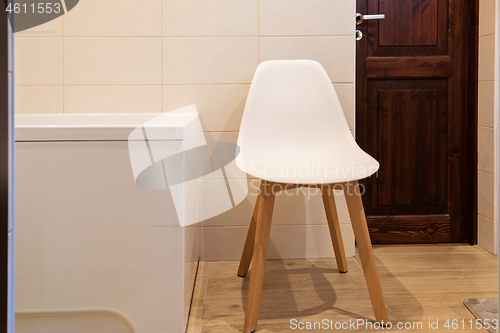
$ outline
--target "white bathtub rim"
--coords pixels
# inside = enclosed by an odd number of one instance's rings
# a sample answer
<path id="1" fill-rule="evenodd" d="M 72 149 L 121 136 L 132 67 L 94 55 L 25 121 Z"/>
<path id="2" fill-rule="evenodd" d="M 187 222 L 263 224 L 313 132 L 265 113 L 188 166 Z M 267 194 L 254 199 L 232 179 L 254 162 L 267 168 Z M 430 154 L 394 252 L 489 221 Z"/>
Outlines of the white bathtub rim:
<path id="1" fill-rule="evenodd" d="M 71 141 L 127 141 L 130 134 L 133 130 L 154 118 L 160 116 L 167 120 L 164 125 L 149 124 L 147 128 L 159 129 L 163 132 L 161 136 L 162 140 L 181 140 L 185 139 L 185 132 L 188 125 L 196 119 L 197 114 L 188 114 L 176 110 L 166 113 L 119 113 L 97 114 L 17 114 L 15 117 L 15 142 Z"/>

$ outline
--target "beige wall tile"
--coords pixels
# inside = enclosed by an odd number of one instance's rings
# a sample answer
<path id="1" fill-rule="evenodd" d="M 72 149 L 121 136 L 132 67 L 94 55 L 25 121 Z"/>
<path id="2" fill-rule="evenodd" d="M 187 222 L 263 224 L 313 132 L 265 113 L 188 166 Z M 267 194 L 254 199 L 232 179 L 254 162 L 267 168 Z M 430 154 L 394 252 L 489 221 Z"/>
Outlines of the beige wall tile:
<path id="1" fill-rule="evenodd" d="M 48 36 L 63 36 L 63 18 L 61 15 L 60 17 L 35 27 L 26 30 L 20 31 L 15 33 L 16 37 L 29 36 L 37 37 Z"/>
<path id="2" fill-rule="evenodd" d="M 494 81 L 488 81 L 484 82 L 478 82 L 478 125 L 482 126 L 493 127 L 494 125 Z"/>
<path id="3" fill-rule="evenodd" d="M 185 106 L 192 104 L 196 104 L 202 123 L 205 131 L 239 131 L 241 119 L 249 88 L 248 84 L 242 85 L 168 85 L 164 86 L 163 111 L 167 112 Z"/>
<path id="4" fill-rule="evenodd" d="M 65 89 L 65 96 L 64 101 L 66 113 L 92 113 L 135 112 L 161 112 L 162 107 L 161 102 L 161 85 L 143 85 L 139 86 L 67 86 Z"/>
<path id="5" fill-rule="evenodd" d="M 238 132 L 205 132 L 205 137 L 208 143 L 209 142 L 228 142 L 236 144 L 238 136 Z"/>
<path id="6" fill-rule="evenodd" d="M 478 216 L 478 245 L 492 253 L 496 253 L 497 249 L 495 245 L 495 235 L 494 222 L 482 216 Z"/>
<path id="7" fill-rule="evenodd" d="M 487 171 L 485 172 L 494 173 L 494 132 L 493 128 L 488 128 L 480 126 L 478 129 L 478 170 Z"/>
<path id="8" fill-rule="evenodd" d="M 355 112 L 354 89 L 354 84 L 334 84 L 334 87 L 338 96 L 345 116 L 350 129 L 354 129 L 355 125 Z"/>
<path id="9" fill-rule="evenodd" d="M 292 190 L 286 192 L 282 192 L 276 196 L 273 217 L 273 225 L 302 225 L 307 224 L 318 225 L 322 225 L 326 224 L 326 217 L 322 201 L 321 195 L 308 189 L 298 190 Z M 203 222 L 203 227 L 216 226 L 248 226 L 250 222 L 260 185 L 260 180 L 256 179 L 248 179 L 249 194 L 245 200 L 233 209 Z"/>
<path id="10" fill-rule="evenodd" d="M 65 36 L 161 36 L 161 0 L 151 0 L 138 2 L 131 0 L 87 0 L 80 1 L 76 7 L 64 16 L 64 30 Z"/>
<path id="11" fill-rule="evenodd" d="M 260 35 L 354 35 L 355 29 L 355 0 L 260 0 L 259 19 Z"/>
<path id="12" fill-rule="evenodd" d="M 239 131 L 240 123 L 248 92 L 249 85 L 164 85 L 163 111 L 166 112 L 181 107 L 192 104 L 196 104 L 206 131 Z M 350 127 L 354 128 L 354 117 L 353 84 L 334 84 L 343 108 L 347 120 Z"/>
<path id="13" fill-rule="evenodd" d="M 250 83 L 258 63 L 258 38 L 250 37 L 203 37 L 199 38 L 187 37 L 166 37 L 163 44 L 163 76 L 164 84 L 199 84 L 222 83 Z"/>
<path id="14" fill-rule="evenodd" d="M 267 60 L 290 59 L 311 59 L 320 62 L 325 68 L 329 75 L 332 82 L 354 82 L 354 65 L 355 51 L 354 47 L 355 39 L 351 37 L 315 37 L 308 36 L 306 37 L 263 37 L 259 38 L 259 59 L 261 62 Z"/>
<path id="15" fill-rule="evenodd" d="M 63 113 L 63 86 L 15 86 L 15 113 Z"/>
<path id="16" fill-rule="evenodd" d="M 494 178 L 492 174 L 486 173 L 482 171 L 478 171 L 478 214 L 483 216 L 491 220 L 495 219 L 494 218 Z"/>
<path id="17" fill-rule="evenodd" d="M 109 84 L 113 85 L 124 84 L 161 84 L 161 37 L 122 37 L 116 38 L 94 37 L 66 37 L 64 49 L 65 73 L 65 85 L 90 85 Z"/>
<path id="18" fill-rule="evenodd" d="M 19 37 L 15 39 L 15 60 L 14 58 L 15 70 L 14 72 L 16 85 L 63 85 L 63 37 Z"/>
<path id="19" fill-rule="evenodd" d="M 495 0 L 479 0 L 479 36 L 484 36 L 489 34 L 493 34 L 495 31 Z"/>
<path id="20" fill-rule="evenodd" d="M 316 226 L 308 225 L 309 226 L 273 226 L 271 232 L 271 237 L 268 252 L 268 259 L 322 258 L 330 258 L 334 256 L 331 240 L 327 225 Z M 248 228 L 246 227 L 203 227 L 203 260 L 207 261 L 220 260 L 239 260 L 241 255 Z M 354 256 L 354 239 L 351 226 L 348 224 L 342 224 L 341 229 L 346 255 L 348 258 Z"/>
<path id="21" fill-rule="evenodd" d="M 495 57 L 494 53 L 495 49 L 495 35 L 487 35 L 489 36 L 479 37 L 479 70 L 478 75 L 479 81 L 483 81 L 494 80 L 494 67 Z"/>
<path id="22" fill-rule="evenodd" d="M 218 0 L 214 1 L 198 0 L 163 0 L 163 36 L 237 36 L 258 35 L 258 0 Z"/>

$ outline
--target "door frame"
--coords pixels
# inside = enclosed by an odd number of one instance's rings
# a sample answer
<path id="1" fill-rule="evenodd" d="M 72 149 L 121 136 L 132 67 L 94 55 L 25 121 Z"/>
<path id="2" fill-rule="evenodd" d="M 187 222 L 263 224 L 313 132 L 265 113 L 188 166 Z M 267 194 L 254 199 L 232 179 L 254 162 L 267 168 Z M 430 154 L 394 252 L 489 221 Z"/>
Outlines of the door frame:
<path id="1" fill-rule="evenodd" d="M 468 24 L 467 43 L 467 83 L 466 92 L 467 118 L 463 129 L 466 134 L 465 151 L 466 169 L 465 178 L 466 195 L 465 220 L 467 224 L 464 227 L 467 237 L 467 242 L 472 245 L 477 245 L 477 230 L 478 222 L 477 209 L 478 191 L 477 187 L 478 143 L 477 137 L 478 129 L 478 56 L 479 34 L 479 0 L 452 0 L 449 2 L 467 1 L 467 20 Z M 358 91 L 359 84 L 364 84 L 363 72 L 357 70 L 359 62 L 364 60 L 361 54 L 366 54 L 365 43 L 356 43 L 355 67 L 356 71 L 355 89 L 356 95 L 355 100 L 356 124 L 355 128 L 356 138 L 358 138 L 358 105 L 361 105 L 365 96 L 359 96 Z M 365 14 L 358 4 L 360 0 L 356 0 L 356 11 Z M 366 0 L 362 0 L 363 2 L 362 7 Z"/>

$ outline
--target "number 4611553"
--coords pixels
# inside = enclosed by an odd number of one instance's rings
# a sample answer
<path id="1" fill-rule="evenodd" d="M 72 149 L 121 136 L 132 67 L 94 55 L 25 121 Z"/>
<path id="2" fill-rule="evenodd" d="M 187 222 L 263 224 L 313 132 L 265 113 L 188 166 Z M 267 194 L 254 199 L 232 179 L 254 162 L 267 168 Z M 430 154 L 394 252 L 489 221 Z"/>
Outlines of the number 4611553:
<path id="1" fill-rule="evenodd" d="M 48 14 L 53 13 L 57 14 L 61 12 L 61 3 L 38 3 L 35 7 L 34 3 L 27 5 L 26 3 L 22 4 L 16 3 L 13 4 L 9 3 L 6 9 L 7 12 L 12 13 L 12 12 L 16 13 L 21 13 L 44 14 L 44 13 Z"/>

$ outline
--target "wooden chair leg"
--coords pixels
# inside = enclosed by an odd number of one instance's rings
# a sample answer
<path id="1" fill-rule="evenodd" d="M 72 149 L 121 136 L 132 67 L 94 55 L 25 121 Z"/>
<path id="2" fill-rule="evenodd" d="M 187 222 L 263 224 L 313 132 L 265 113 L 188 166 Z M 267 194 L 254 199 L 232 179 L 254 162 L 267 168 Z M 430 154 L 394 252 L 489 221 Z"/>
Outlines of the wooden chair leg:
<path id="1" fill-rule="evenodd" d="M 255 235 L 258 215 L 262 208 L 262 200 L 260 195 L 258 195 L 257 198 L 250 225 L 242 254 L 238 271 L 237 276 L 243 277 L 247 275 L 252 258 L 253 254 L 254 246 Z"/>
<path id="2" fill-rule="evenodd" d="M 348 270 L 344 247 L 343 243 L 337 211 L 335 202 L 333 188 L 328 185 L 322 187 L 322 196 L 332 241 L 338 268 L 341 273 L 346 273 Z"/>
<path id="3" fill-rule="evenodd" d="M 244 333 L 251 333 L 256 329 L 258 319 L 265 269 L 268 248 L 275 195 L 271 190 L 271 183 L 262 180 L 261 190 L 259 194 L 261 198 L 261 205 L 256 222 L 255 241 L 254 245 L 252 270 L 247 300 L 244 328 Z"/>
<path id="4" fill-rule="evenodd" d="M 354 181 L 347 184 L 348 188 L 343 189 L 345 194 L 352 225 L 358 247 L 359 254 L 361 261 L 370 297 L 376 320 L 381 323 L 389 320 L 383 294 L 374 256 L 368 228 L 361 197 L 357 188 L 358 182 Z"/>

